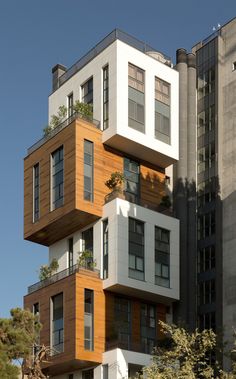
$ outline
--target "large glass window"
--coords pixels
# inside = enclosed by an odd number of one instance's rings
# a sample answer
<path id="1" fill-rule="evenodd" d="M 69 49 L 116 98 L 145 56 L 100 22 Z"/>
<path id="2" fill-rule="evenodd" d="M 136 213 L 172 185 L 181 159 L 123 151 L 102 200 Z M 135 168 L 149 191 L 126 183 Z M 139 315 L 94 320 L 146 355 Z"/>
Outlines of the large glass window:
<path id="1" fill-rule="evenodd" d="M 170 231 L 156 226 L 155 229 L 155 284 L 166 287 L 170 287 Z"/>
<path id="2" fill-rule="evenodd" d="M 158 78 L 155 78 L 155 137 L 160 140 L 166 143 L 170 144 L 170 84 Z"/>
<path id="3" fill-rule="evenodd" d="M 204 272 L 206 271 L 213 270 L 215 267 L 215 246 L 213 245 L 211 245 L 206 247 L 198 250 L 198 273 Z"/>
<path id="4" fill-rule="evenodd" d="M 39 167 L 39 163 L 37 163 L 33 168 L 33 222 L 36 222 L 39 218 L 39 207 L 40 197 L 39 192 L 40 184 Z"/>
<path id="5" fill-rule="evenodd" d="M 93 143 L 87 140 L 84 140 L 84 199 L 92 202 L 93 200 L 93 167 L 94 163 L 93 152 Z"/>
<path id="6" fill-rule="evenodd" d="M 82 92 L 82 102 L 85 103 L 93 105 L 93 78 L 90 78 L 88 81 L 81 86 Z"/>
<path id="7" fill-rule="evenodd" d="M 51 206 L 52 210 L 56 209 L 63 205 L 64 197 L 64 159 L 63 146 L 62 146 L 54 152 L 52 153 L 51 158 L 52 175 L 51 182 Z"/>
<path id="8" fill-rule="evenodd" d="M 60 294 L 53 296 L 51 300 L 52 300 L 52 334 L 51 332 L 52 340 L 52 346 L 54 354 L 58 353 L 63 352 L 64 348 L 64 326 L 63 305 L 63 293 L 60 293 Z"/>
<path id="9" fill-rule="evenodd" d="M 84 349 L 89 350 L 93 350 L 94 342 L 94 330 L 93 332 L 94 324 L 94 293 L 93 291 L 89 289 L 85 289 L 84 292 Z"/>
<path id="10" fill-rule="evenodd" d="M 207 312 L 209 313 L 204 313 L 199 315 L 198 319 L 199 327 L 200 331 L 202 331 L 206 329 L 212 329 L 214 332 L 216 329 L 216 323 L 215 316 L 215 312 Z"/>
<path id="11" fill-rule="evenodd" d="M 92 227 L 82 232 L 82 251 L 91 251 L 89 252 L 93 253 L 93 229 Z"/>
<path id="12" fill-rule="evenodd" d="M 215 302 L 215 279 L 210 279 L 212 280 L 208 280 L 199 282 L 198 289 L 198 305 L 210 304 Z"/>
<path id="13" fill-rule="evenodd" d="M 138 220 L 129 217 L 129 277 L 134 279 L 143 280 L 145 279 L 144 272 L 144 223 Z"/>
<path id="14" fill-rule="evenodd" d="M 119 346 L 124 349 L 130 349 L 131 337 L 131 305 L 130 300 L 124 298 L 116 297 L 115 300 L 115 307 L 114 311 L 115 317 L 115 324 Z"/>
<path id="15" fill-rule="evenodd" d="M 94 371 L 93 369 L 89 369 L 87 370 L 83 370 L 82 373 L 82 379 L 93 379 L 94 377 Z"/>
<path id="16" fill-rule="evenodd" d="M 141 339 L 142 351 L 145 353 L 150 354 L 152 353 L 155 346 L 156 338 L 156 309 L 154 305 L 145 304 L 141 304 Z"/>
<path id="17" fill-rule="evenodd" d="M 124 158 L 124 167 L 125 187 L 126 199 L 129 201 L 133 202 L 138 203 L 139 199 L 140 181 L 140 167 L 139 163 L 132 160 L 128 158 Z"/>
<path id="18" fill-rule="evenodd" d="M 104 130 L 108 128 L 109 124 L 109 67 L 107 64 L 107 66 L 103 68 L 103 128 Z"/>
<path id="19" fill-rule="evenodd" d="M 141 132 L 145 133 L 145 101 L 144 70 L 141 69 L 129 63 L 128 69 L 129 73 L 128 82 L 128 96 L 129 100 L 128 107 L 128 125 L 133 128 Z"/>
<path id="20" fill-rule="evenodd" d="M 204 214 L 198 216 L 198 239 L 203 239 L 214 234 L 215 232 L 215 211 L 214 211 Z"/>
<path id="21" fill-rule="evenodd" d="M 108 241 L 108 219 L 107 219 L 103 221 L 103 279 L 107 279 L 108 277 Z"/>
<path id="22" fill-rule="evenodd" d="M 198 149 L 198 174 L 210 168 L 214 167 L 215 163 L 215 144 L 213 143 L 211 143 L 207 145 Z"/>

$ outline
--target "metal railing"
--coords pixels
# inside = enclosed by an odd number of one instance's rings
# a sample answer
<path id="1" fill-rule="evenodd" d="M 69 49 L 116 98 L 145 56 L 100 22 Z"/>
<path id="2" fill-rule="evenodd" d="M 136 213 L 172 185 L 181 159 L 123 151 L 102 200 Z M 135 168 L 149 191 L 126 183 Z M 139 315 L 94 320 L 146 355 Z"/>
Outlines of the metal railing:
<path id="1" fill-rule="evenodd" d="M 84 265 L 82 265 L 76 264 L 71 267 L 61 271 L 44 280 L 38 282 L 28 287 L 28 294 L 30 294 L 38 290 L 56 282 L 69 276 L 84 269 L 95 272 L 98 276 L 99 274 L 101 272 L 88 264 Z"/>
<path id="2" fill-rule="evenodd" d="M 27 154 L 29 155 L 44 144 L 44 143 L 52 138 L 62 130 L 72 123 L 75 119 L 82 119 L 91 123 L 98 129 L 100 129 L 100 123 L 99 121 L 86 116 L 78 112 L 73 114 L 73 115 L 66 119 L 61 123 L 53 129 L 46 135 L 34 144 L 29 148 L 28 147 Z"/>
<path id="3" fill-rule="evenodd" d="M 63 84 L 77 72 L 81 69 L 99 54 L 117 39 L 139 50 L 144 53 L 150 52 L 152 51 L 160 53 L 160 52 L 149 45 L 145 43 L 126 33 L 119 29 L 115 29 L 109 34 L 93 48 L 85 55 L 81 58 L 66 71 L 59 79 L 59 88 Z M 170 57 L 166 56 L 165 54 L 161 53 L 166 61 L 171 61 Z"/>

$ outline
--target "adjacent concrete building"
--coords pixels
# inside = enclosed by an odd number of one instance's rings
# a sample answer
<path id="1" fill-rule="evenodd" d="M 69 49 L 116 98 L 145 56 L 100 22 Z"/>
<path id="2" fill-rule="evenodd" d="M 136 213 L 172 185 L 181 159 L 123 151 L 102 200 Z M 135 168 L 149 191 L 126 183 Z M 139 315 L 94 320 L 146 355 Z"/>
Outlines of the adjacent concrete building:
<path id="1" fill-rule="evenodd" d="M 177 61 L 176 68 L 179 72 L 180 86 L 180 158 L 175 170 L 176 188 L 176 216 L 180 218 L 181 276 L 181 301 L 176 310 L 175 315 L 176 320 L 181 319 L 191 328 L 197 326 L 201 328 L 212 328 L 227 341 L 232 340 L 232 327 L 236 327 L 236 211 L 235 179 L 236 163 L 236 103 L 235 99 L 236 83 L 236 18 L 220 28 L 207 38 L 194 46 L 190 55 L 183 49 L 177 50 Z M 186 183 L 182 187 L 185 192 L 183 197 L 178 182 Z M 193 229 L 197 230 L 195 238 Z M 196 71 L 196 85 L 194 78 Z"/>

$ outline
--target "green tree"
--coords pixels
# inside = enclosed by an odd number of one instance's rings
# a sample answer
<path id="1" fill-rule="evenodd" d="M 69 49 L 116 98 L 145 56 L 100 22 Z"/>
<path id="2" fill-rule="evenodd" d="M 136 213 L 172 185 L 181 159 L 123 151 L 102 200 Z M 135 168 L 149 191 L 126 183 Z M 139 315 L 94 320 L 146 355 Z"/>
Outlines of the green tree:
<path id="1" fill-rule="evenodd" d="M 9 319 L 5 318 L 0 318 L 0 365 L 1 379 L 17 379 L 20 371 L 19 367 L 12 362 L 18 359 L 19 363 L 32 356 L 33 348 L 37 342 L 41 326 L 38 320 L 37 316 L 35 316 L 29 311 L 17 308 L 10 311 L 11 316 Z"/>
<path id="2" fill-rule="evenodd" d="M 236 377 L 234 373 L 226 373 L 222 370 L 218 369 L 218 376 L 215 376 L 214 370 L 211 366 L 209 360 L 209 355 L 216 347 L 216 334 L 211 330 L 204 330 L 200 332 L 196 329 L 193 333 L 189 333 L 183 328 L 179 328 L 174 325 L 169 325 L 160 321 L 161 331 L 168 338 L 162 342 L 166 342 L 166 347 L 158 347 L 155 349 L 151 364 L 143 369 L 143 374 L 139 375 L 139 378 L 152 379 L 209 379 L 213 378 L 224 379 L 235 379 Z"/>
<path id="3" fill-rule="evenodd" d="M 56 273 L 59 267 L 58 261 L 54 258 L 49 265 L 44 265 L 40 266 L 39 273 L 39 280 L 41 281 L 49 278 L 54 274 Z"/>

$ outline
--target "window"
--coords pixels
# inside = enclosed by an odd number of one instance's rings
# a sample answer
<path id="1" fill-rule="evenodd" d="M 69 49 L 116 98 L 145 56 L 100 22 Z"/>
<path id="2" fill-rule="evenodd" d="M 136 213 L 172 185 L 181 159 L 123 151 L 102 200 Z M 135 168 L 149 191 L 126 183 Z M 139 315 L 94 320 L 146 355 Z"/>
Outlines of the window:
<path id="1" fill-rule="evenodd" d="M 34 355 L 36 355 L 40 348 L 40 336 L 39 334 L 36 341 L 35 339 L 35 345 L 34 343 L 33 351 Z M 38 302 L 34 304 L 33 305 L 33 315 L 38 316 L 38 322 L 39 320 L 40 315 L 39 308 L 39 304 Z M 36 326 L 37 322 L 37 320 L 35 323 Z"/>
<path id="2" fill-rule="evenodd" d="M 198 319 L 199 327 L 200 331 L 202 331 L 206 329 L 211 329 L 215 332 L 216 331 L 216 327 L 215 312 L 212 312 L 208 313 L 200 314 Z"/>
<path id="3" fill-rule="evenodd" d="M 51 300 L 52 300 L 52 335 L 51 333 L 52 339 L 52 347 L 55 355 L 56 354 L 64 351 L 64 327 L 63 306 L 63 293 L 60 293 L 60 294 L 53 296 Z"/>
<path id="4" fill-rule="evenodd" d="M 84 291 L 84 349 L 87 350 L 93 350 L 94 340 L 93 324 L 94 322 L 94 294 L 92 290 L 86 289 Z"/>
<path id="5" fill-rule="evenodd" d="M 69 374 L 68 377 L 68 379 L 74 379 L 74 374 Z"/>
<path id="6" fill-rule="evenodd" d="M 236 69 L 236 61 L 232 63 L 232 71 L 235 71 Z"/>
<path id="7" fill-rule="evenodd" d="M 155 137 L 163 142 L 170 144 L 170 84 L 158 78 L 155 78 Z"/>
<path id="8" fill-rule="evenodd" d="M 125 186 L 126 200 L 133 202 L 138 203 L 139 199 L 140 177 L 140 167 L 139 163 L 132 160 L 128 158 L 124 158 L 124 168 Z"/>
<path id="9" fill-rule="evenodd" d="M 210 245 L 210 246 L 203 248 L 198 251 L 198 273 L 199 273 L 211 270 L 215 268 L 215 247 L 214 245 Z"/>
<path id="10" fill-rule="evenodd" d="M 94 377 L 94 373 L 93 369 L 88 369 L 90 370 L 86 370 L 82 371 L 82 379 L 93 379 Z"/>
<path id="11" fill-rule="evenodd" d="M 145 304 L 141 304 L 141 339 L 142 351 L 145 353 L 150 354 L 152 353 L 155 346 L 156 338 L 156 309 L 154 305 Z"/>
<path id="12" fill-rule="evenodd" d="M 208 108 L 207 108 L 198 114 L 198 124 L 197 122 L 198 130 L 198 137 L 199 137 L 204 134 L 210 132 L 208 131 L 214 130 L 215 126 L 215 105 L 213 105 Z"/>
<path id="13" fill-rule="evenodd" d="M 115 307 L 114 311 L 115 317 L 115 323 L 117 335 L 118 343 L 119 341 L 119 346 L 124 349 L 128 349 L 130 348 L 131 336 L 131 305 L 130 300 L 129 300 L 125 298 L 115 297 Z"/>
<path id="14" fill-rule="evenodd" d="M 68 117 L 71 117 L 72 116 L 74 112 L 73 111 L 73 91 L 72 93 L 68 95 Z"/>
<path id="15" fill-rule="evenodd" d="M 94 161 L 93 154 L 93 143 L 87 140 L 84 140 L 84 200 L 86 200 L 92 202 L 93 200 L 93 159 Z"/>
<path id="16" fill-rule="evenodd" d="M 208 203 L 212 201 L 216 198 L 216 183 L 215 178 L 209 178 L 211 179 L 202 182 L 198 185 L 197 192 L 198 207 L 201 207 Z"/>
<path id="17" fill-rule="evenodd" d="M 215 302 L 216 291 L 215 288 L 215 279 L 210 279 L 212 280 L 208 280 L 199 282 L 198 287 L 198 305 L 210 304 Z"/>
<path id="18" fill-rule="evenodd" d="M 197 82 L 198 90 L 198 100 L 202 99 L 202 98 L 211 93 L 215 90 L 215 70 L 214 66 L 213 66 L 206 70 L 204 70 L 204 68 L 199 70 L 198 75 L 198 84 Z"/>
<path id="19" fill-rule="evenodd" d="M 82 232 L 82 251 L 88 251 L 93 252 L 93 229 L 92 227 Z"/>
<path id="20" fill-rule="evenodd" d="M 70 270 L 73 266 L 73 238 L 70 238 L 68 241 L 68 266 Z"/>
<path id="21" fill-rule="evenodd" d="M 93 105 L 93 78 L 90 78 L 85 84 L 81 86 L 82 92 L 82 102 L 85 103 Z"/>
<path id="22" fill-rule="evenodd" d="M 198 216 L 198 239 L 203 239 L 214 234 L 215 232 L 215 211 L 214 211 L 201 215 Z"/>
<path id="23" fill-rule="evenodd" d="M 33 222 L 36 222 L 39 218 L 39 200 L 40 202 L 39 193 L 40 182 L 39 171 L 39 163 L 37 163 L 33 168 Z"/>
<path id="24" fill-rule="evenodd" d="M 104 364 L 106 365 L 102 365 L 103 379 L 108 379 L 108 364 Z"/>
<path id="25" fill-rule="evenodd" d="M 51 205 L 52 210 L 56 209 L 63 205 L 64 197 L 64 167 L 63 146 L 62 146 L 54 152 L 52 153 L 51 158 L 51 166 L 52 170 L 51 187 L 52 191 L 51 192 L 51 201 L 52 207 Z"/>
<path id="26" fill-rule="evenodd" d="M 144 105 L 145 107 L 144 74 L 144 70 L 141 69 L 129 63 L 128 70 L 129 75 L 128 80 L 128 99 L 129 97 L 128 106 L 128 123 L 129 127 L 133 128 L 141 132 L 145 133 L 145 121 L 144 123 L 145 116 Z"/>
<path id="27" fill-rule="evenodd" d="M 129 218 L 129 277 L 135 279 L 144 280 L 144 223 L 133 218 Z"/>
<path id="28" fill-rule="evenodd" d="M 103 68 L 103 128 L 104 130 L 108 128 L 109 126 L 109 67 L 107 64 L 107 66 Z"/>
<path id="29" fill-rule="evenodd" d="M 199 149 L 198 150 L 198 174 L 215 166 L 215 144 L 213 143 L 211 143 Z"/>
<path id="30" fill-rule="evenodd" d="M 170 287 L 170 231 L 167 230 L 156 226 L 155 229 L 155 284 L 165 287 Z"/>
<path id="31" fill-rule="evenodd" d="M 108 219 L 103 221 L 103 279 L 107 279 L 108 277 Z"/>

